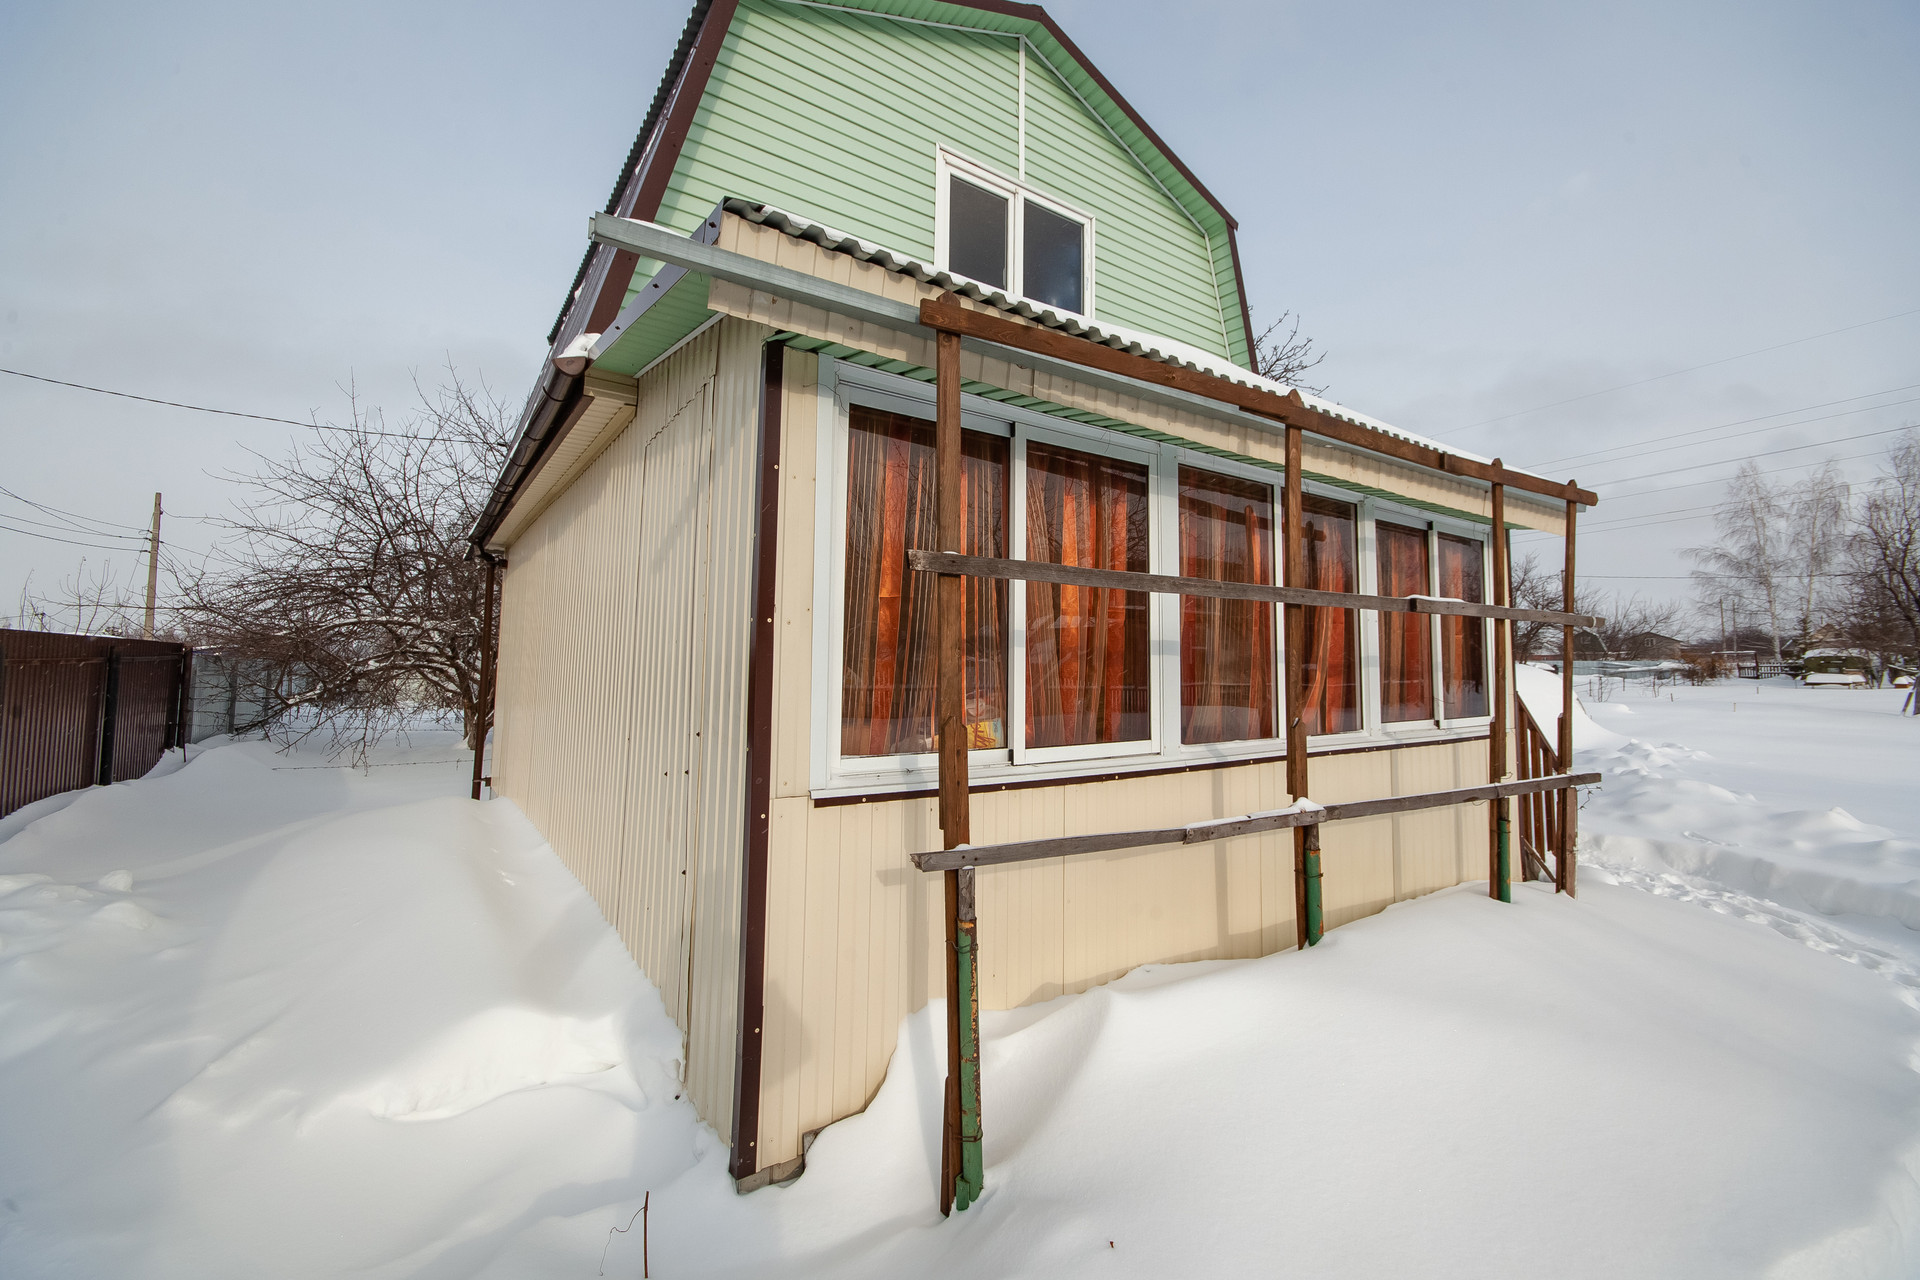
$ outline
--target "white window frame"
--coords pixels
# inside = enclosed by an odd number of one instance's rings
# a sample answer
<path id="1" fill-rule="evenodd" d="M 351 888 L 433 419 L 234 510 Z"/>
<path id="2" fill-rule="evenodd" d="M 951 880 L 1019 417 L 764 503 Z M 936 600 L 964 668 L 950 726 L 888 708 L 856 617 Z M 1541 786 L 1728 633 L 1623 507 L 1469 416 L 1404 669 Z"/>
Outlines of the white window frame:
<path id="1" fill-rule="evenodd" d="M 859 403 L 933 420 L 933 387 L 922 381 L 823 356 L 819 384 L 814 577 L 811 792 L 820 798 L 929 789 L 937 784 L 937 756 L 931 752 L 879 757 L 845 757 L 840 754 L 850 408 Z M 969 773 L 975 784 L 1076 778 L 1141 770 L 1273 759 L 1284 754 L 1285 627 L 1275 618 L 1274 672 L 1276 736 L 1221 743 L 1186 744 L 1181 741 L 1179 598 L 1154 592 L 1149 603 L 1149 738 L 1138 741 L 1036 749 L 1025 747 L 1025 588 L 1009 582 L 1006 747 L 969 751 Z M 1262 483 L 1273 491 L 1272 562 L 1283 583 L 1284 471 L 1222 457 L 1174 443 L 1157 443 L 970 395 L 962 395 L 962 428 L 1009 438 L 1008 541 L 1010 558 L 1026 558 L 1025 448 L 1029 440 L 1134 461 L 1149 469 L 1149 572 L 1173 574 L 1179 567 L 1178 471 L 1187 466 Z M 1379 716 L 1379 628 L 1362 614 L 1359 628 L 1360 728 L 1310 738 L 1313 751 L 1457 739 L 1464 730 L 1489 726 L 1491 716 L 1444 721 L 1438 626 L 1432 626 L 1435 718 L 1384 725 Z M 1429 582 L 1437 571 L 1437 533 L 1450 532 L 1482 542 L 1484 580 L 1491 585 L 1491 535 L 1486 527 L 1303 479 L 1302 492 L 1353 506 L 1356 520 L 1356 594 L 1372 594 L 1377 586 L 1376 519 L 1429 529 Z M 1490 633 L 1486 643 L 1490 674 L 1493 655 Z"/>
<path id="2" fill-rule="evenodd" d="M 1096 216 L 942 145 L 936 148 L 935 268 L 964 280 L 972 279 L 951 271 L 949 264 L 949 225 L 951 181 L 955 175 L 1002 196 L 1009 200 L 1007 259 L 1007 282 L 1003 287 L 976 281 L 980 288 L 997 291 L 1062 315 L 1090 321 L 1095 313 L 1095 278 Z M 1024 219 L 1027 200 L 1083 226 L 1081 310 L 1073 311 L 1028 297 L 1024 288 Z"/>

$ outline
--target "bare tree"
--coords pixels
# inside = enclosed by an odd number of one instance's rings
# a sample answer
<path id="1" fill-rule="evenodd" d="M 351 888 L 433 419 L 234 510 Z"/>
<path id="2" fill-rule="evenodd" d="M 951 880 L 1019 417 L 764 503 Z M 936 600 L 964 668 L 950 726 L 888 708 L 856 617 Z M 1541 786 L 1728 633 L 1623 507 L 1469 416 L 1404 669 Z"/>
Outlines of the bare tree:
<path id="1" fill-rule="evenodd" d="M 1795 569 L 1803 584 L 1799 626 L 1803 644 L 1829 619 L 1827 606 L 1834 596 L 1836 569 L 1845 556 L 1850 508 L 1850 490 L 1835 464 L 1830 462 L 1792 487 L 1784 495 L 1790 519 L 1790 543 Z"/>
<path id="2" fill-rule="evenodd" d="M 1713 544 L 1686 549 L 1686 554 L 1702 567 L 1692 573 L 1696 590 L 1703 604 L 1729 598 L 1743 603 L 1751 614 L 1756 608 L 1765 612 L 1774 659 L 1781 660 L 1780 603 L 1790 579 L 1785 507 L 1777 489 L 1763 478 L 1756 463 L 1749 459 L 1730 482 L 1727 495 L 1715 513 L 1716 540 Z"/>
<path id="3" fill-rule="evenodd" d="M 93 566 L 83 555 L 75 569 L 50 592 L 33 591 L 30 583 L 23 588 L 19 607 L 23 626 L 30 617 L 39 630 L 70 627 L 73 634 L 139 637 L 142 633 L 141 605 L 130 582 L 123 581 L 110 559 Z"/>
<path id="4" fill-rule="evenodd" d="M 508 412 L 484 386 L 471 386 L 450 368 L 446 382 L 432 394 L 421 388 L 419 404 L 400 430 L 389 430 L 380 412 L 355 403 L 348 426 L 322 431 L 280 459 L 260 455 L 256 472 L 229 477 L 246 486 L 221 546 L 199 569 L 180 578 L 180 616 L 195 639 L 243 656 L 264 676 L 262 722 L 253 726 L 292 741 L 325 729 L 337 748 L 363 752 L 383 734 L 421 711 L 459 714 L 470 746 L 484 733 L 479 705 L 485 566 L 467 560 L 467 538 L 508 446 Z"/>
<path id="5" fill-rule="evenodd" d="M 1511 562 L 1512 601 L 1519 608 L 1558 611 L 1564 608 L 1563 572 L 1544 569 L 1535 553 L 1527 552 Z M 1561 647 L 1561 628 L 1556 624 L 1533 621 L 1516 621 L 1512 624 L 1514 653 L 1523 660 L 1530 655 L 1558 655 Z M 1608 603 L 1603 595 L 1592 588 L 1576 585 L 1574 612 L 1605 617 Z"/>
<path id="6" fill-rule="evenodd" d="M 1857 639 L 1876 648 L 1900 646 L 1909 659 L 1920 657 L 1920 434 L 1909 431 L 1891 451 L 1876 485 L 1858 506 L 1849 545 L 1852 628 Z"/>
<path id="7" fill-rule="evenodd" d="M 1262 376 L 1313 395 L 1324 395 L 1326 388 L 1305 383 L 1302 379 L 1324 360 L 1326 353 L 1314 351 L 1312 339 L 1300 337 L 1300 319 L 1288 310 L 1283 313 L 1256 338 L 1254 352 L 1255 370 Z"/>

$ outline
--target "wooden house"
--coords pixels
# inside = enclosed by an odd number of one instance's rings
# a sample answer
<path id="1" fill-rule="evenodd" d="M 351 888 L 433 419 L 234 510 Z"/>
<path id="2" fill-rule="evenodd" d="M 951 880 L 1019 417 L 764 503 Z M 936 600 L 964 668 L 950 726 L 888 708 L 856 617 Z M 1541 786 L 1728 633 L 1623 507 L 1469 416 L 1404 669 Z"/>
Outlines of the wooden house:
<path id="1" fill-rule="evenodd" d="M 864 1107 L 883 1080 L 903 1018 L 947 994 L 951 1059 L 944 1183 L 962 1206 L 978 1190 L 980 1097 L 972 1035 L 978 1007 L 1007 1008 L 1086 989 L 1146 962 L 1262 956 L 1414 895 L 1482 876 L 1504 891 L 1498 796 L 1565 791 L 1567 778 L 1515 779 L 1507 709 L 1503 527 L 1563 532 L 1589 493 L 1455 452 L 1257 376 L 1232 217 L 1040 7 L 994 0 L 701 0 L 690 19 L 564 303 L 516 445 L 473 540 L 501 570 L 492 787 L 521 806 L 596 899 L 683 1029 L 688 1095 L 731 1146 L 743 1189 L 795 1174 L 809 1134 Z"/>

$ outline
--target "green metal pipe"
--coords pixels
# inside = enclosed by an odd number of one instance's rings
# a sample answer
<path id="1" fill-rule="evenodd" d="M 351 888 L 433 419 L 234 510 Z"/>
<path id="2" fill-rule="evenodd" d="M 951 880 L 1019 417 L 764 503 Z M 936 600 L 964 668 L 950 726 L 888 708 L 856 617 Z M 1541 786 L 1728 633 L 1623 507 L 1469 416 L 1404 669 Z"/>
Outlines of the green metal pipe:
<path id="1" fill-rule="evenodd" d="M 1305 837 L 1304 871 L 1306 904 L 1305 913 L 1307 942 L 1309 946 L 1317 945 L 1323 935 L 1324 926 L 1323 915 L 1322 880 L 1319 824 L 1304 827 Z"/>
<path id="2" fill-rule="evenodd" d="M 1498 806 L 1497 832 L 1498 866 L 1498 899 L 1509 904 L 1512 900 L 1510 828 L 1510 802 L 1504 798 L 1496 802 Z"/>
<path id="3" fill-rule="evenodd" d="M 980 1197 L 984 1185 L 980 1099 L 979 1006 L 976 955 L 976 920 L 960 920 L 957 934 L 958 982 L 961 1005 L 960 1044 L 961 1161 L 955 1176 L 953 1209 L 964 1210 Z"/>

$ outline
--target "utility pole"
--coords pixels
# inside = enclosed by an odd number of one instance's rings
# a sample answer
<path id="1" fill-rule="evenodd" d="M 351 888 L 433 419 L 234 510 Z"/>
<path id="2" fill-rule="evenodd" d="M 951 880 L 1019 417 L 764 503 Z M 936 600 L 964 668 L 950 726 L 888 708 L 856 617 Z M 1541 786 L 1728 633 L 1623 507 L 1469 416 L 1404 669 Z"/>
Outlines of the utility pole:
<path id="1" fill-rule="evenodd" d="M 162 513 L 162 495 L 156 491 L 153 505 L 149 552 L 149 566 L 143 635 L 147 639 L 154 638 L 157 589 L 157 561 L 160 542 L 160 532 Z"/>

